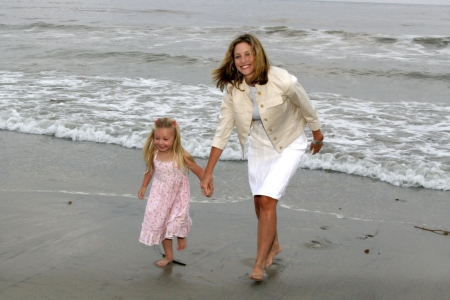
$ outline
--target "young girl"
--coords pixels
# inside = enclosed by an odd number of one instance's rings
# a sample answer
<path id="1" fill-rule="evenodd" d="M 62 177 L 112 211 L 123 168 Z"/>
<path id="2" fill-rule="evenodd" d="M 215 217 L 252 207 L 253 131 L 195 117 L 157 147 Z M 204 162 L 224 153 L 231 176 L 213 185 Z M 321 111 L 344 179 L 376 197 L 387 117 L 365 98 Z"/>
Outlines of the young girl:
<path id="1" fill-rule="evenodd" d="M 142 186 L 138 193 L 138 199 L 143 199 L 148 185 L 153 176 L 153 180 L 146 208 L 139 241 L 150 246 L 162 242 L 165 254 L 164 258 L 156 263 L 162 267 L 172 262 L 173 258 L 172 240 L 175 235 L 177 239 L 177 251 L 183 250 L 187 247 L 186 237 L 192 221 L 189 215 L 190 195 L 190 188 L 187 174 L 190 169 L 201 181 L 204 171 L 181 145 L 180 131 L 175 120 L 171 118 L 161 118 L 156 121 L 153 129 L 149 136 L 143 149 L 143 153 L 147 168 L 143 179 Z"/>

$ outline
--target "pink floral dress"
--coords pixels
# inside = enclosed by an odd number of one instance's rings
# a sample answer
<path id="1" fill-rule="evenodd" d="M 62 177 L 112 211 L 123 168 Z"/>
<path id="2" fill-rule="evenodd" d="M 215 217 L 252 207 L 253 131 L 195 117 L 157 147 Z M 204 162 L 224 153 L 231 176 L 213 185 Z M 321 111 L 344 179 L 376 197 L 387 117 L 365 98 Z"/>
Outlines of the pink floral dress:
<path id="1" fill-rule="evenodd" d="M 155 169 L 149 197 L 146 208 L 140 236 L 140 242 L 150 246 L 161 243 L 164 239 L 172 239 L 174 236 L 179 237 L 186 237 L 192 223 L 189 213 L 190 199 L 190 188 L 188 178 L 172 161 L 165 162 L 157 161 L 155 155 L 154 164 Z"/>

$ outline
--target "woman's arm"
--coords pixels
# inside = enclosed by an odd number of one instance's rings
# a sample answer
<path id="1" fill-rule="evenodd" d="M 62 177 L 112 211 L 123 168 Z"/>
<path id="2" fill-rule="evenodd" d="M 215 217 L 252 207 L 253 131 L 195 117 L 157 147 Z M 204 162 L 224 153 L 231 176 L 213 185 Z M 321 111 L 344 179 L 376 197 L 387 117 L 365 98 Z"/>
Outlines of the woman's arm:
<path id="1" fill-rule="evenodd" d="M 289 99 L 295 106 L 299 107 L 303 118 L 307 121 L 308 125 L 313 132 L 321 129 L 321 123 L 318 116 L 317 112 L 308 95 L 304 89 L 297 80 L 296 76 L 289 75 L 290 82 L 288 86 L 288 89 L 286 93 Z"/>
<path id="2" fill-rule="evenodd" d="M 232 94 L 229 93 L 227 89 L 222 98 L 222 100 L 217 128 L 212 142 L 212 147 L 223 149 L 225 148 L 228 142 L 234 127 L 234 110 L 233 108 L 234 104 Z"/>
<path id="3" fill-rule="evenodd" d="M 214 191 L 213 182 L 213 178 L 212 174 L 216 164 L 220 157 L 223 151 L 223 150 L 215 147 L 211 147 L 211 150 L 207 165 L 205 169 L 203 178 L 201 181 L 200 187 L 201 187 L 203 195 L 210 197 L 212 196 Z"/>
<path id="4" fill-rule="evenodd" d="M 306 92 L 303 88 L 297 81 L 296 77 L 290 75 L 291 84 L 288 90 L 289 99 L 297 106 L 299 107 L 303 117 L 305 118 L 308 124 L 312 131 L 313 139 L 310 145 L 310 150 L 313 155 L 319 152 L 323 145 L 323 141 L 324 137 L 320 130 L 321 124 L 316 110 L 314 106 L 311 102 Z"/>
<path id="5" fill-rule="evenodd" d="M 151 180 L 153 173 L 153 172 L 151 173 L 147 171 L 146 171 L 144 175 L 143 181 L 140 189 L 138 192 L 138 198 L 142 200 L 143 199 L 145 195 L 146 189 L 148 185 Z"/>
<path id="6" fill-rule="evenodd" d="M 227 86 L 227 89 L 223 95 L 218 124 L 214 138 L 212 142 L 212 145 L 207 165 L 205 169 L 203 178 L 200 185 L 204 196 L 211 197 L 214 191 L 213 182 L 213 172 L 214 168 L 222 153 L 227 144 L 231 134 L 234 127 L 234 117 L 232 93 L 228 90 L 230 86 Z"/>

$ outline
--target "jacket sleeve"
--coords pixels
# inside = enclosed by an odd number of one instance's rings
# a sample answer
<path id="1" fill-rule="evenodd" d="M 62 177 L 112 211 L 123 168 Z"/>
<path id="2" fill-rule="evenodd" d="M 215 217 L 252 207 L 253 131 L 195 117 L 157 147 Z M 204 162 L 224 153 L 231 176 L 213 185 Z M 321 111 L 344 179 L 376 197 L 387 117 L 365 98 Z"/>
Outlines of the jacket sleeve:
<path id="1" fill-rule="evenodd" d="M 286 93 L 289 99 L 293 104 L 299 108 L 302 116 L 306 121 L 311 130 L 313 131 L 317 130 L 321 128 L 321 123 L 318 116 L 317 112 L 310 100 L 309 97 L 304 89 L 298 82 L 296 77 L 289 74 L 289 82 L 288 89 Z"/>
<path id="2" fill-rule="evenodd" d="M 222 99 L 222 103 L 220 111 L 218 124 L 214 138 L 212 143 L 212 147 L 218 148 L 222 150 L 226 147 L 234 127 L 234 120 L 233 101 L 231 92 L 227 88 Z"/>

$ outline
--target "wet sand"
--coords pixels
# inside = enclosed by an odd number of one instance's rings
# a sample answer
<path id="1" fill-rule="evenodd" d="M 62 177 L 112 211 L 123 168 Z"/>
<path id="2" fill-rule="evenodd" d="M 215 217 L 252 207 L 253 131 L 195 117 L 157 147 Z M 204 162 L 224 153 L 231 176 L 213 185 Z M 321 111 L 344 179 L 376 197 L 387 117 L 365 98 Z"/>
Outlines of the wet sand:
<path id="1" fill-rule="evenodd" d="M 450 230 L 448 214 L 450 203 L 448 192 L 398 187 L 365 178 L 321 171 L 299 170 L 285 199 L 313 202 L 318 211 L 278 208 L 278 229 L 283 251 L 267 271 L 266 281 L 256 283 L 248 279 L 256 251 L 256 220 L 247 183 L 245 162 L 219 162 L 215 176 L 216 192 L 213 200 L 201 197 L 196 176 L 191 176 L 192 196 L 191 214 L 193 222 L 186 251 L 176 253 L 176 258 L 188 266 L 172 264 L 164 269 L 155 265 L 160 256 L 154 248 L 140 244 L 138 240 L 145 204 L 136 197 L 142 179 L 143 167 L 140 150 L 122 148 L 118 146 L 70 141 L 44 136 L 28 135 L 0 130 L 0 299 L 297 299 L 448 299 L 450 292 L 448 281 L 450 277 L 450 237 L 415 228 L 414 225 Z M 396 221 L 368 220 L 346 217 L 345 199 L 353 199 L 353 209 L 367 215 L 364 210 L 368 201 L 382 205 L 391 214 L 398 214 Z M 421 213 L 424 222 L 408 219 Z M 198 163 L 205 166 L 204 159 Z"/>

